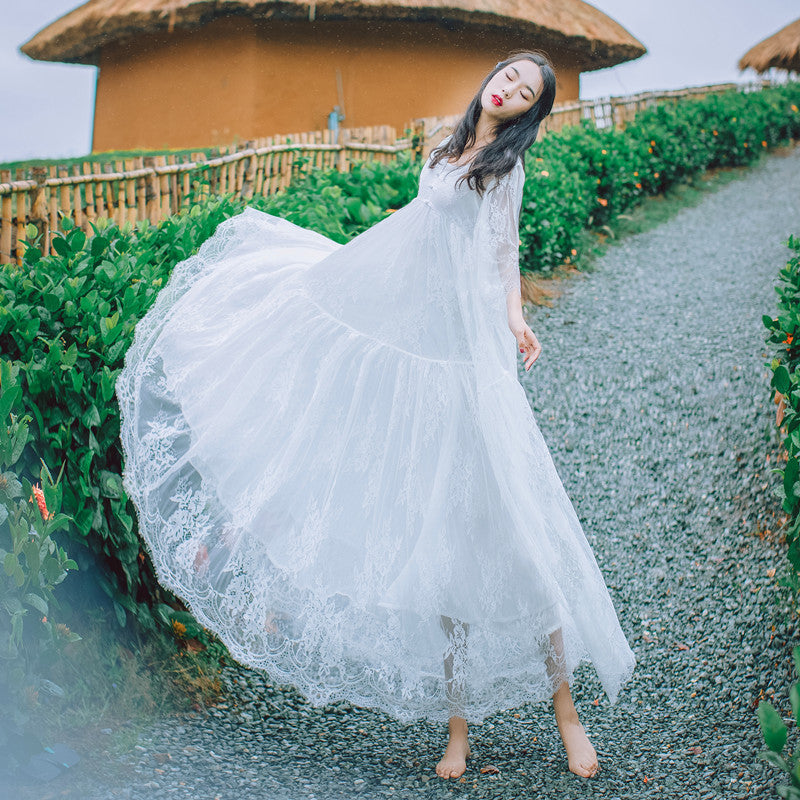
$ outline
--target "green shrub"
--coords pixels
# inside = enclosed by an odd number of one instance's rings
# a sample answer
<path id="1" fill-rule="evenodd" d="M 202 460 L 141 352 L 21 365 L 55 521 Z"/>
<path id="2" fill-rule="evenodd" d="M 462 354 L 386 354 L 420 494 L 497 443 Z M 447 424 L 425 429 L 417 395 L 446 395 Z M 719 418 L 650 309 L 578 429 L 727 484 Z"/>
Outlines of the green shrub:
<path id="1" fill-rule="evenodd" d="M 791 783 L 779 785 L 777 789 L 778 796 L 787 800 L 800 800 L 800 745 L 792 752 L 783 757 L 783 751 L 787 744 L 788 730 L 780 715 L 770 702 L 761 701 L 756 712 L 764 741 L 768 749 L 759 753 L 760 757 L 777 767 L 788 775 Z M 795 682 L 790 689 L 790 700 L 795 724 L 800 727 L 800 683 Z M 793 655 L 796 673 L 800 676 L 800 646 L 794 648 Z"/>
<path id="2" fill-rule="evenodd" d="M 787 457 L 784 467 L 772 470 L 780 475 L 781 479 L 777 489 L 783 510 L 790 516 L 786 532 L 787 556 L 794 570 L 788 581 L 795 594 L 800 588 L 798 577 L 800 570 L 800 464 L 800 340 L 800 237 L 791 236 L 786 244 L 796 253 L 780 272 L 779 283 L 775 288 L 779 296 L 779 315 L 775 318 L 763 315 L 763 323 L 768 330 L 767 341 L 779 351 L 769 364 L 772 370 L 771 387 L 784 407 L 782 417 L 778 419 L 779 428 L 786 430 L 782 445 Z"/>
<path id="3" fill-rule="evenodd" d="M 0 358 L 0 560 L 3 568 L 0 580 L 0 693 L 9 698 L 22 687 L 24 680 L 45 668 L 64 644 L 81 638 L 56 620 L 60 606 L 53 590 L 77 565 L 53 538 L 53 534 L 66 528 L 70 519 L 60 511 L 63 484 L 54 479 L 43 461 L 38 471 L 40 483 L 32 484 L 20 467 L 30 439 L 28 424 L 32 417 L 15 413 L 23 398 L 18 365 Z"/>

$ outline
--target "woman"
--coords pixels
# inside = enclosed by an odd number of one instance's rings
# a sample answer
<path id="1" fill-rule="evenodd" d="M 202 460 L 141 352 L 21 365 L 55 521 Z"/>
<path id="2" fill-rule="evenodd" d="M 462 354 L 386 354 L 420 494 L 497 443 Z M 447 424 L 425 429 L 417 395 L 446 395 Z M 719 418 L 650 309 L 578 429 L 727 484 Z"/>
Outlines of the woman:
<path id="1" fill-rule="evenodd" d="M 217 633 L 235 659 L 295 686 L 317 707 L 338 699 L 381 710 L 406 723 L 418 719 L 448 721 L 450 738 L 436 773 L 446 778 L 462 775 L 469 753 L 467 722 L 551 696 L 571 771 L 588 778 L 598 770 L 596 754 L 578 719 L 568 685 L 579 662 L 592 662 L 612 703 L 635 665 L 599 569 L 518 381 L 514 338 L 529 370 L 542 350 L 522 314 L 517 251 L 524 155 L 553 104 L 556 80 L 548 60 L 536 53 L 519 53 L 500 63 L 488 74 L 456 129 L 432 154 L 421 173 L 419 194 L 412 202 L 344 245 L 252 208 L 222 223 L 196 255 L 178 265 L 150 311 L 140 322 L 117 383 L 125 456 L 125 487 L 138 509 L 139 525 L 160 581 L 183 599 L 201 623 Z"/>

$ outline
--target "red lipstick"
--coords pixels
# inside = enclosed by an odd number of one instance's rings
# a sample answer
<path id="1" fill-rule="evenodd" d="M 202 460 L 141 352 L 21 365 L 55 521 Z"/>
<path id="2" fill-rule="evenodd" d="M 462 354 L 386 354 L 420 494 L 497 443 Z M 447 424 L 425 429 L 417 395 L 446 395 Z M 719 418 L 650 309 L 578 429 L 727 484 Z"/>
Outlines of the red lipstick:
<path id="1" fill-rule="evenodd" d="M 501 97 L 498 95 L 494 94 L 490 97 L 494 105 L 499 107 L 503 105 L 503 101 Z"/>

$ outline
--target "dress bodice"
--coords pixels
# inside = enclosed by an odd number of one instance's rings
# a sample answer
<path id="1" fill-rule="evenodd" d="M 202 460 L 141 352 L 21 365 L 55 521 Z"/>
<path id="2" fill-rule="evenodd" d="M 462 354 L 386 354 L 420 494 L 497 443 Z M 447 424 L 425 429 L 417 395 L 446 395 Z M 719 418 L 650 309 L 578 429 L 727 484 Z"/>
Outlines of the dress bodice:
<path id="1" fill-rule="evenodd" d="M 459 179 L 468 171 L 469 163 L 456 165 L 443 160 L 431 168 L 429 161 L 425 164 L 420 175 L 417 199 L 431 208 L 450 218 L 452 222 L 473 229 L 480 204 L 480 196 L 466 184 L 466 180 L 459 183 Z"/>

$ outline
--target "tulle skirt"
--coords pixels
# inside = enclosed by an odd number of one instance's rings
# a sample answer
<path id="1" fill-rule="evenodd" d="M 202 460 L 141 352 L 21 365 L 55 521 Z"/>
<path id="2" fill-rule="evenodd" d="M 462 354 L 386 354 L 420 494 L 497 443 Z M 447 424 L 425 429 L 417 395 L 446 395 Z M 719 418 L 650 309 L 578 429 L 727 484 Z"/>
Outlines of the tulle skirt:
<path id="1" fill-rule="evenodd" d="M 153 307 L 140 322 L 117 384 L 125 459 L 124 486 L 138 509 L 139 528 L 161 583 L 184 600 L 199 622 L 217 634 L 235 659 L 296 687 L 314 706 L 340 700 L 383 711 L 404 722 L 422 719 L 445 721 L 455 713 L 477 723 L 496 711 L 547 698 L 584 660 L 593 664 L 612 703 L 635 663 L 593 555 L 516 377 L 514 340 L 505 326 L 502 304 L 489 302 L 497 337 L 508 344 L 509 359 L 491 371 L 481 367 L 466 324 L 470 313 L 460 293 L 469 264 L 469 238 L 421 202 L 413 202 L 344 246 L 253 208 L 223 222 L 196 255 L 178 265 Z"/>

